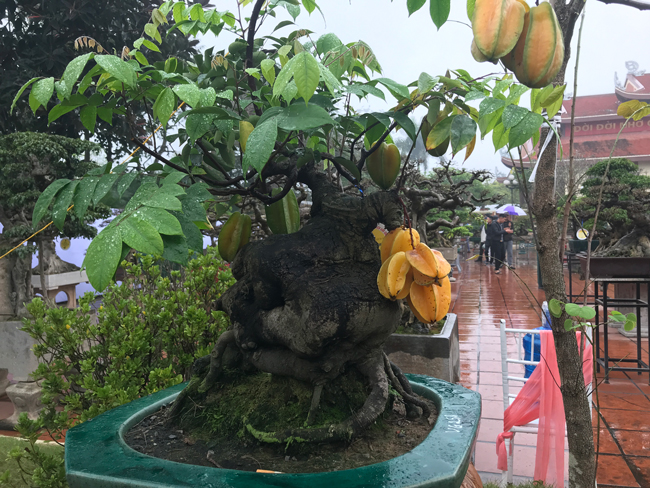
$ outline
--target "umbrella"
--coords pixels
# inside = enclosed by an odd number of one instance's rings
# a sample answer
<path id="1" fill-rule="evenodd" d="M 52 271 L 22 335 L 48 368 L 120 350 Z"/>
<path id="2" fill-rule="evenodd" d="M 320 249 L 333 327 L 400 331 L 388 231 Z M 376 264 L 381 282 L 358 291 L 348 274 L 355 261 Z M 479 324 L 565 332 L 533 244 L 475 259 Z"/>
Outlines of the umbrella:
<path id="1" fill-rule="evenodd" d="M 499 214 L 503 213 L 507 213 L 511 215 L 524 216 L 528 214 L 520 207 L 516 205 L 512 204 L 506 204 L 496 209 L 496 213 Z"/>

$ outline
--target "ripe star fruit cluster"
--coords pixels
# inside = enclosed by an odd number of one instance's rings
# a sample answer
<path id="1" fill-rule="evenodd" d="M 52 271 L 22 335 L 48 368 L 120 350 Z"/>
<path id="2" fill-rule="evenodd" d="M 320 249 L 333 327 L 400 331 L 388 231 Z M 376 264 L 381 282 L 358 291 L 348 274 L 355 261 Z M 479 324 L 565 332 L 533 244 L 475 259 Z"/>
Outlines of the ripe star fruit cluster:
<path id="1" fill-rule="evenodd" d="M 410 308 L 418 320 L 426 325 L 441 320 L 448 313 L 451 300 L 451 284 L 448 276 L 451 270 L 451 266 L 439 251 L 432 250 L 425 244 L 420 242 L 420 235 L 415 229 L 397 228 L 388 233 L 381 241 L 380 250 L 382 265 L 377 278 L 379 292 L 386 298 L 391 300 L 406 299 Z"/>
<path id="2" fill-rule="evenodd" d="M 496 64 L 499 60 L 503 62 L 504 66 L 514 73 L 519 82 L 531 88 L 541 88 L 550 84 L 560 70 L 564 57 L 564 45 L 562 31 L 552 5 L 548 2 L 543 2 L 531 9 L 525 0 L 476 0 L 472 17 L 472 26 L 474 37 L 471 48 L 472 55 L 479 62 L 489 61 Z"/>

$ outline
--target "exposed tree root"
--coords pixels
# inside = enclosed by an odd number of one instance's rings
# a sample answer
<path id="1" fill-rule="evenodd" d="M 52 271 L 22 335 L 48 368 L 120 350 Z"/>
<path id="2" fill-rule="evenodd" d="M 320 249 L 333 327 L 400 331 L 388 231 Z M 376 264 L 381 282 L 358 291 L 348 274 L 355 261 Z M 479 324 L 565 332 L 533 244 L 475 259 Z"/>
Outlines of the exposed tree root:
<path id="1" fill-rule="evenodd" d="M 390 362 L 386 354 L 382 352 L 384 363 L 384 368 L 392 386 L 395 388 L 402 397 L 406 405 L 414 405 L 422 409 L 424 417 L 428 420 L 431 415 L 431 411 L 425 402 L 417 397 L 412 391 L 410 385 L 399 368 Z M 395 371 L 396 370 L 399 376 L 396 376 Z M 406 383 L 406 389 L 404 386 Z"/>

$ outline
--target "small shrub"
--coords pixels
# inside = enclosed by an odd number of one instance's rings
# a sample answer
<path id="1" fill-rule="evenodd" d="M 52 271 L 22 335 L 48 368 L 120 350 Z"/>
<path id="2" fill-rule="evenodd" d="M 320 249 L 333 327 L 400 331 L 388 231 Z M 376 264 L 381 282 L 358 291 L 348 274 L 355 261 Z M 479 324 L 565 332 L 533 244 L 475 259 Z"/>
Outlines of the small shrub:
<path id="1" fill-rule="evenodd" d="M 216 340 L 229 324 L 228 316 L 215 310 L 216 301 L 235 281 L 229 268 L 219 257 L 216 248 L 208 248 L 206 255 L 193 256 L 186 268 L 174 269 L 150 256 L 136 255 L 135 264 L 124 262 L 125 278 L 121 285 L 111 284 L 104 294 L 102 304 L 96 309 L 96 296 L 89 292 L 81 298 L 77 309 L 51 307 L 39 298 L 34 299 L 27 307 L 32 317 L 24 320 L 23 330 L 36 340 L 34 351 L 40 365 L 33 374 L 34 378 L 42 380 L 42 402 L 44 407 L 37 422 L 21 421 L 20 430 L 28 439 L 36 430 L 45 429 L 56 438 L 69 428 L 134 399 L 177 384 L 189 378 L 192 364 L 198 358 L 208 354 Z M 31 479 L 36 487 L 50 487 L 65 486 L 65 480 L 42 482 L 36 476 L 43 466 L 39 466 Z M 53 478 L 60 478 L 63 470 L 53 469 Z M 38 459 L 30 460 L 39 465 Z"/>

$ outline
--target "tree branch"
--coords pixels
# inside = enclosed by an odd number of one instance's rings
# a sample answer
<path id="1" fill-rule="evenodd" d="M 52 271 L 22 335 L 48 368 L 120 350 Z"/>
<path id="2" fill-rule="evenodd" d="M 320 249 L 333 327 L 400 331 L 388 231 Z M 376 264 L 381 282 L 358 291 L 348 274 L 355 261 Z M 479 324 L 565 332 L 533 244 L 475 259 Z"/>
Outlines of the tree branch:
<path id="1" fill-rule="evenodd" d="M 640 10 L 650 10 L 650 3 L 640 0 L 597 0 L 602 3 L 609 4 L 617 4 L 634 8 Z"/>

